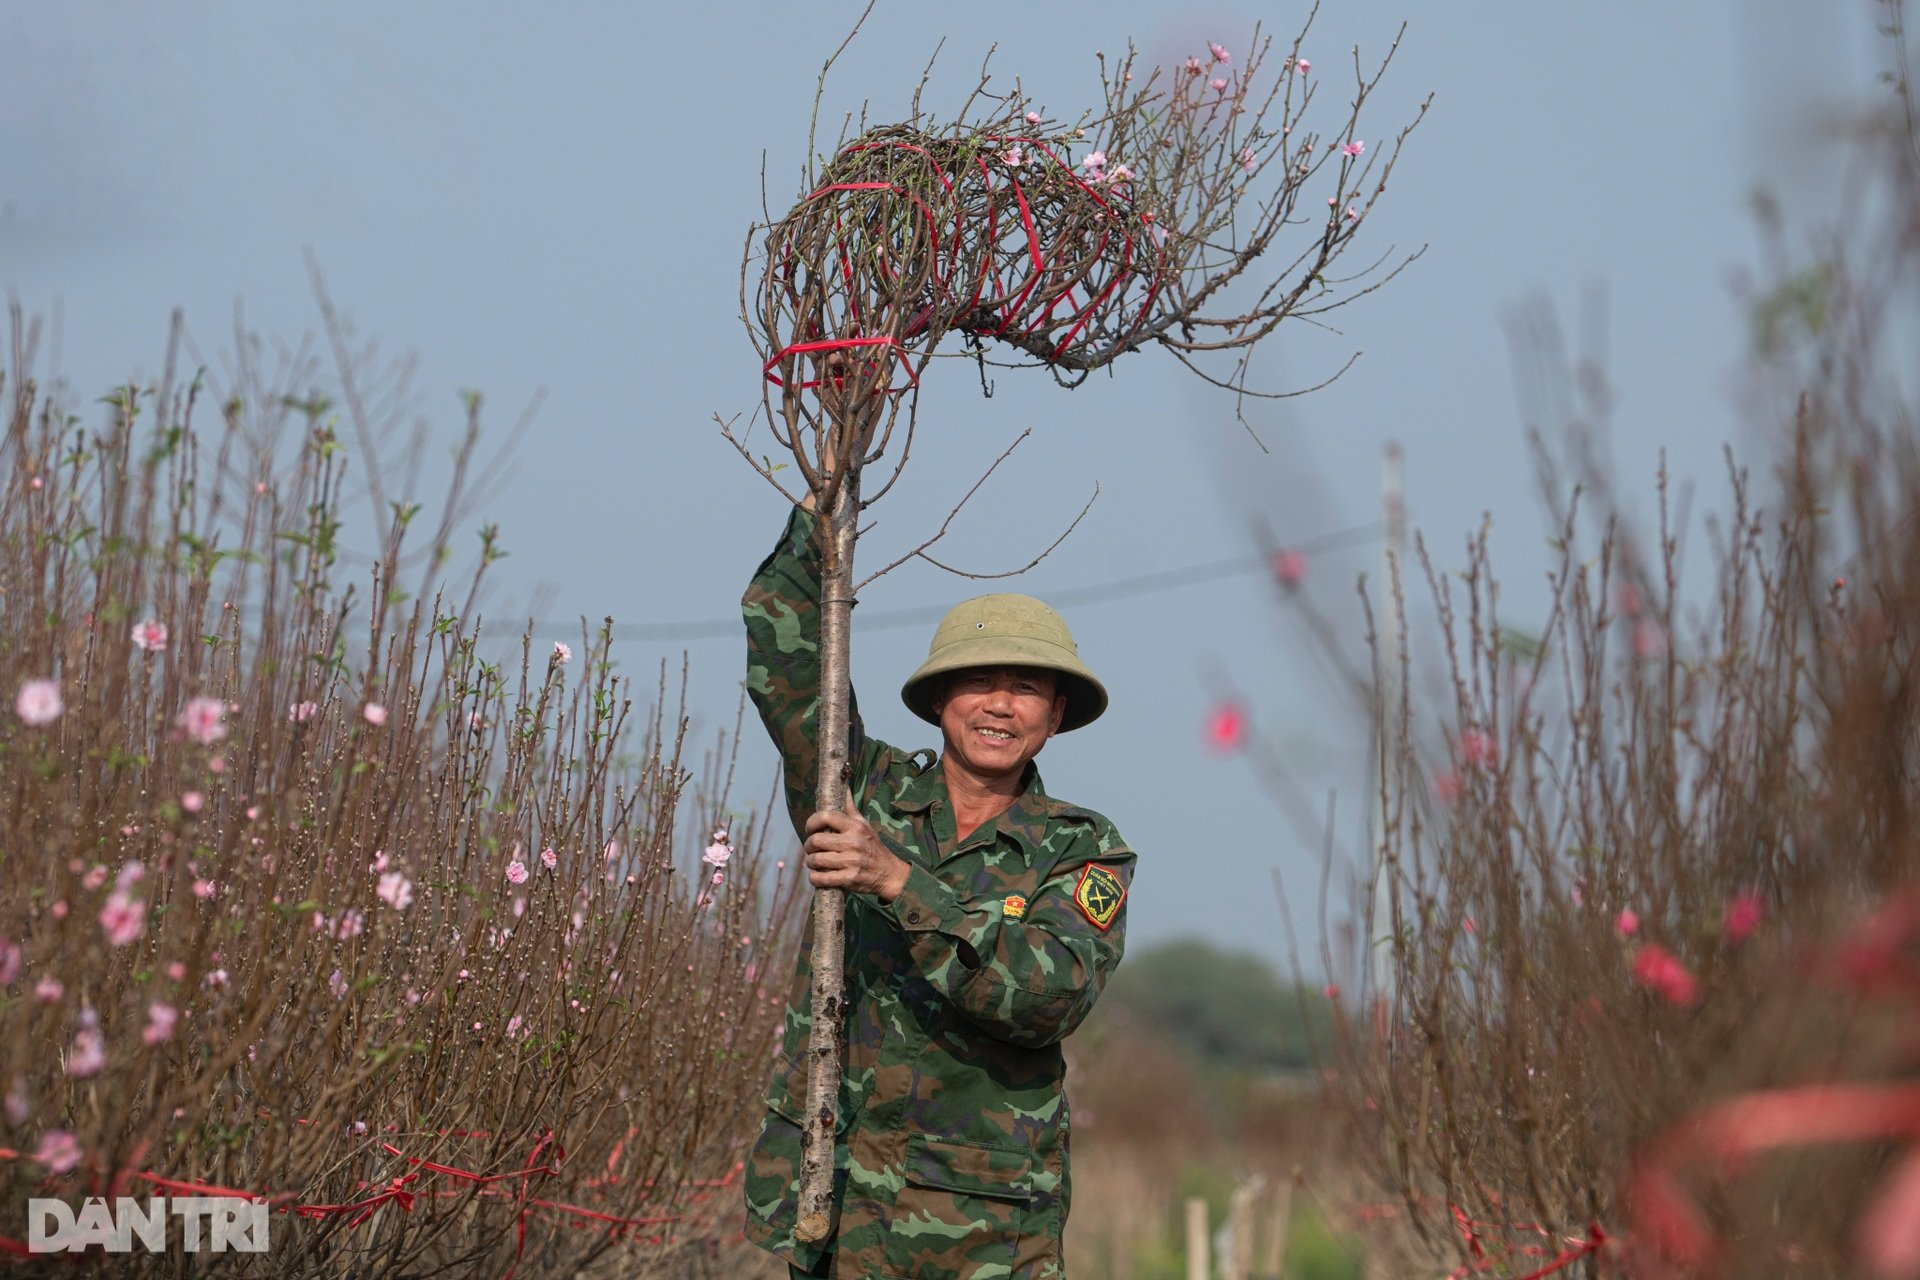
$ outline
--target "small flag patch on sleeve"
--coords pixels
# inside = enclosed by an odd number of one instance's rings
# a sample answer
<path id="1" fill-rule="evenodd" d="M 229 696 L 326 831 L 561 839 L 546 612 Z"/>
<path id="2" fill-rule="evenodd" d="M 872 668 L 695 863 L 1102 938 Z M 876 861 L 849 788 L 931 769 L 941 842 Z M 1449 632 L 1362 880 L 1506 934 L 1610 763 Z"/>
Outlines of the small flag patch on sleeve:
<path id="1" fill-rule="evenodd" d="M 1083 870 L 1075 889 L 1074 900 L 1091 923 L 1103 931 L 1108 929 L 1123 903 L 1127 890 L 1118 877 L 1104 866 L 1089 863 Z"/>
<path id="2" fill-rule="evenodd" d="M 1017 920 L 1023 918 L 1027 909 L 1027 901 L 1022 895 L 1008 895 L 1003 902 L 1002 908 L 1004 918 Z"/>

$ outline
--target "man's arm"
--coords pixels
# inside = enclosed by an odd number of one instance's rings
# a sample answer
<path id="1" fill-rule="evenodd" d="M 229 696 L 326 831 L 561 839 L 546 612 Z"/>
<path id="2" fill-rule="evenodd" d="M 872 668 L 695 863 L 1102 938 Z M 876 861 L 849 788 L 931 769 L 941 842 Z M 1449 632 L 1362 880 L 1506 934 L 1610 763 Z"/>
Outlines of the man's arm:
<path id="1" fill-rule="evenodd" d="M 796 507 L 772 553 L 760 564 L 741 601 L 747 639 L 747 690 L 782 760 L 786 802 L 797 831 L 814 808 L 819 760 L 817 725 L 820 679 L 820 637 L 821 553 L 818 520 L 809 512 Z"/>
<path id="2" fill-rule="evenodd" d="M 1135 855 L 1103 821 L 1085 828 L 1024 909 L 1002 897 L 972 898 L 914 864 L 899 895 L 878 910 L 907 936 L 920 973 L 959 1011 L 993 1037 L 1028 1048 L 1054 1043 L 1072 1032 L 1092 1008 L 1124 949 L 1125 896 L 1133 874 Z"/>

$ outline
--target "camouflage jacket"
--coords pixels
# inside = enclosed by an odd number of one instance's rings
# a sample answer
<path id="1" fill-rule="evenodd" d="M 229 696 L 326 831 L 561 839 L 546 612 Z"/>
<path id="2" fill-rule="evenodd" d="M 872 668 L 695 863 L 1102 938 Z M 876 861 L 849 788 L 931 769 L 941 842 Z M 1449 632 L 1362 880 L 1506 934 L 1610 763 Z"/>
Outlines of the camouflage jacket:
<path id="1" fill-rule="evenodd" d="M 794 1240 L 809 1023 L 809 952 L 803 947 L 791 987 L 783 1036 L 745 1186 L 748 1238 L 809 1271 L 830 1251 L 832 1277 L 968 1280 L 1064 1276 L 1060 1242 L 1069 1204 L 1068 1114 L 1060 1043 L 1087 1015 L 1123 950 L 1125 893 L 1135 859 L 1106 818 L 1047 796 L 1032 765 L 1025 792 L 1004 812 L 959 841 L 941 767 L 931 751 L 908 753 L 866 736 L 856 709 L 852 717 L 852 801 L 892 852 L 912 864 L 906 890 L 890 905 L 860 893 L 847 896 L 845 965 L 848 1004 L 835 1159 L 836 1227 L 824 1244 Z M 755 575 L 742 601 L 748 638 L 748 689 L 783 759 L 786 800 L 797 831 L 815 807 L 820 522 L 797 508 L 778 546 Z"/>

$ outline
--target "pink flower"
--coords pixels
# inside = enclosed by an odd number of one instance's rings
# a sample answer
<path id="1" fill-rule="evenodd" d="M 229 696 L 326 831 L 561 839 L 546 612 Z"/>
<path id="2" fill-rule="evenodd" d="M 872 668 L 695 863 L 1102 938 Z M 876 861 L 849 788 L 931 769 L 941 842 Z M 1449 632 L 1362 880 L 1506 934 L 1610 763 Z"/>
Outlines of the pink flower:
<path id="1" fill-rule="evenodd" d="M 553 648 L 552 660 L 554 664 L 561 666 L 567 665 L 571 662 L 572 656 L 571 647 L 564 643 L 555 641 Z"/>
<path id="2" fill-rule="evenodd" d="M 44 1165 L 50 1173 L 58 1175 L 67 1173 L 79 1164 L 83 1153 L 75 1136 L 69 1130 L 47 1130 L 41 1138 L 33 1158 Z"/>
<path id="3" fill-rule="evenodd" d="M 1364 153 L 1365 143 L 1361 140 L 1353 140 L 1342 144 L 1341 153 L 1348 157 L 1359 157 Z"/>
<path id="4" fill-rule="evenodd" d="M 1212 59 L 1216 62 L 1223 64 L 1230 62 L 1230 52 L 1219 44 L 1209 42 L 1209 49 Z"/>
<path id="5" fill-rule="evenodd" d="M 716 887 L 722 885 L 725 880 L 724 872 L 715 870 L 711 878 L 711 884 Z"/>
<path id="6" fill-rule="evenodd" d="M 1651 618 L 1637 618 L 1633 623 L 1631 634 L 1632 650 L 1636 657 L 1645 658 L 1658 656 L 1666 649 L 1666 638 L 1663 628 Z"/>
<path id="7" fill-rule="evenodd" d="M 413 899 L 413 887 L 410 880 L 401 872 L 395 871 L 381 875 L 376 892 L 378 896 L 394 909 L 403 911 L 409 907 Z"/>
<path id="8" fill-rule="evenodd" d="M 1344 216 L 1346 221 L 1350 223 L 1358 221 L 1361 215 L 1357 208 L 1350 205 L 1346 210 Z"/>
<path id="9" fill-rule="evenodd" d="M 1471 728 L 1461 731 L 1458 743 L 1458 754 L 1463 764 L 1470 766 L 1492 766 L 1497 760 L 1497 743 L 1493 736 L 1481 730 Z"/>
<path id="10" fill-rule="evenodd" d="M 149 1003 L 147 1025 L 143 1028 L 142 1035 L 143 1042 L 148 1045 L 155 1045 L 171 1038 L 179 1012 L 172 1006 L 160 1000 Z"/>
<path id="11" fill-rule="evenodd" d="M 1311 62 L 1305 58 L 1298 58 L 1294 65 L 1294 69 L 1297 74 L 1304 74 L 1311 70 Z"/>
<path id="12" fill-rule="evenodd" d="M 42 726 L 50 723 L 62 714 L 64 706 L 57 683 L 50 679 L 28 679 L 20 686 L 15 703 L 16 714 L 25 723 L 32 726 Z"/>
<path id="13" fill-rule="evenodd" d="M 1250 174 L 1256 171 L 1257 165 L 1257 159 L 1254 151 L 1250 148 L 1243 148 L 1239 158 L 1244 171 Z"/>
<path id="14" fill-rule="evenodd" d="M 343 940 L 359 936 L 364 926 L 364 913 L 356 908 L 347 908 L 341 915 L 335 929 L 336 937 Z"/>
<path id="15" fill-rule="evenodd" d="M 1303 582 L 1307 569 L 1307 562 L 1304 553 L 1295 549 L 1283 549 L 1274 553 L 1271 559 L 1271 570 L 1276 581 L 1288 589 L 1296 588 Z"/>
<path id="16" fill-rule="evenodd" d="M 25 1124 L 31 1114 L 31 1106 L 24 1090 L 24 1082 L 17 1076 L 5 1095 L 4 1106 L 4 1113 L 9 1124 L 17 1128 Z"/>
<path id="17" fill-rule="evenodd" d="M 362 714 L 367 723 L 376 727 L 386 724 L 388 713 L 384 705 L 374 702 L 367 702 L 362 709 Z"/>
<path id="18" fill-rule="evenodd" d="M 701 861 L 707 865 L 719 868 L 726 866 L 732 855 L 728 834 L 725 830 L 718 830 L 714 833 L 713 841 L 702 855 Z"/>
<path id="19" fill-rule="evenodd" d="M 1697 979 L 1669 952 L 1656 944 L 1646 943 L 1637 948 L 1633 964 L 1633 977 L 1635 981 L 1669 1003 L 1683 1007 L 1693 1005 L 1699 998 Z"/>
<path id="20" fill-rule="evenodd" d="M 1614 588 L 1615 610 L 1624 617 L 1633 618 L 1639 615 L 1643 606 L 1641 594 L 1637 586 L 1631 582 L 1621 582 Z"/>
<path id="21" fill-rule="evenodd" d="M 1103 169 L 1107 162 L 1107 158 L 1104 152 L 1096 150 L 1090 153 L 1082 162 L 1083 166 L 1088 169 L 1097 172 Z"/>
<path id="22" fill-rule="evenodd" d="M 1468 934 L 1477 936 L 1477 924 L 1473 916 L 1469 914 L 1463 917 L 1463 927 Z"/>
<path id="23" fill-rule="evenodd" d="M 1026 122 L 1031 125 L 1039 125 L 1042 121 L 1042 116 L 1036 111 L 1028 111 L 1025 115 Z"/>
<path id="24" fill-rule="evenodd" d="M 1757 893 L 1749 890 L 1735 896 L 1725 909 L 1722 922 L 1723 936 L 1729 944 L 1738 944 L 1752 934 L 1764 917 L 1764 907 Z"/>
<path id="25" fill-rule="evenodd" d="M 310 700 L 305 700 L 292 704 L 289 708 L 289 721 L 297 723 L 307 722 L 317 713 L 318 707 L 316 703 Z"/>
<path id="26" fill-rule="evenodd" d="M 1640 922 L 1636 912 L 1629 908 L 1624 908 L 1618 914 L 1615 921 L 1616 931 L 1623 937 L 1632 937 L 1638 930 Z"/>
<path id="27" fill-rule="evenodd" d="M 1021 147 L 1016 143 L 1000 155 L 1004 163 L 1011 167 L 1020 168 L 1026 163 L 1026 158 Z"/>
<path id="28" fill-rule="evenodd" d="M 1222 92 L 1228 87 L 1228 82 L 1223 78 L 1215 78 L 1210 81 L 1210 87 L 1217 92 Z"/>
<path id="29" fill-rule="evenodd" d="M 1125 164 L 1116 167 L 1109 176 L 1109 184 L 1115 184 L 1132 179 L 1133 173 Z"/>
<path id="30" fill-rule="evenodd" d="M 517 885 L 525 882 L 528 877 L 528 870 L 524 863 L 516 859 L 508 863 L 505 874 L 510 883 Z"/>
<path id="31" fill-rule="evenodd" d="M 213 896 L 217 890 L 216 882 L 202 878 L 195 878 L 192 887 L 192 891 L 197 898 L 204 900 Z"/>
<path id="32" fill-rule="evenodd" d="M 1203 74 L 1203 65 L 1201 61 L 1198 57 L 1189 57 L 1185 63 L 1185 70 L 1191 75 L 1197 76 Z"/>
<path id="33" fill-rule="evenodd" d="M 205 799 L 203 793 L 196 791 L 188 791 L 182 794 L 180 802 L 181 807 L 186 813 L 195 814 L 201 812 L 204 807 Z"/>
<path id="34" fill-rule="evenodd" d="M 162 652 L 168 645 L 168 631 L 166 626 L 156 620 L 150 618 L 136 624 L 132 629 L 131 636 L 132 643 L 138 648 L 147 652 Z"/>
<path id="35" fill-rule="evenodd" d="M 21 966 L 22 954 L 20 947 L 12 942 L 0 943 L 0 986 L 9 986 L 18 978 Z"/>
<path id="36" fill-rule="evenodd" d="M 1247 734 L 1247 718 L 1244 708 L 1236 701 L 1228 699 L 1217 703 L 1208 716 L 1206 727 L 1206 739 L 1211 750 L 1220 754 L 1230 753 L 1244 747 Z"/>
<path id="37" fill-rule="evenodd" d="M 336 1000 L 343 998 L 348 989 L 348 985 L 340 969 L 336 968 L 330 975 L 328 981 L 329 989 Z"/>
<path id="38" fill-rule="evenodd" d="M 219 699 L 198 695 L 190 700 L 176 718 L 175 723 L 190 739 L 202 745 L 211 745 L 227 736 L 228 730 L 225 723 L 226 705 Z"/>
<path id="39" fill-rule="evenodd" d="M 66 1071 L 72 1077 L 78 1079 L 89 1078 L 99 1073 L 106 1063 L 104 1039 L 99 1030 L 97 1016 L 90 1008 L 82 1011 L 80 1028 L 76 1030 L 68 1057 Z"/>
<path id="40" fill-rule="evenodd" d="M 515 1014 L 510 1017 L 506 1025 L 505 1032 L 509 1039 L 515 1038 L 520 1032 L 523 1021 L 522 1015 Z"/>
<path id="41" fill-rule="evenodd" d="M 547 869 L 552 870 L 557 866 L 557 853 L 551 846 L 542 849 L 539 856 L 542 863 Z"/>
<path id="42" fill-rule="evenodd" d="M 36 998 L 45 1003 L 51 1003 L 59 1001 L 63 997 L 64 989 L 63 984 L 58 980 L 50 976 L 44 976 L 36 984 L 34 991 Z"/>
<path id="43" fill-rule="evenodd" d="M 105 883 L 107 876 L 107 868 L 103 865 L 95 865 L 82 878 L 81 883 L 83 888 L 90 892 L 98 889 Z"/>
<path id="44" fill-rule="evenodd" d="M 129 945 L 140 937 L 144 930 L 145 903 L 130 896 L 125 889 L 116 888 L 108 897 L 98 916 L 99 922 L 112 946 Z"/>
<path id="45" fill-rule="evenodd" d="M 390 866 L 390 858 L 382 851 L 376 850 L 374 858 L 370 864 L 370 872 L 378 873 L 387 871 Z"/>

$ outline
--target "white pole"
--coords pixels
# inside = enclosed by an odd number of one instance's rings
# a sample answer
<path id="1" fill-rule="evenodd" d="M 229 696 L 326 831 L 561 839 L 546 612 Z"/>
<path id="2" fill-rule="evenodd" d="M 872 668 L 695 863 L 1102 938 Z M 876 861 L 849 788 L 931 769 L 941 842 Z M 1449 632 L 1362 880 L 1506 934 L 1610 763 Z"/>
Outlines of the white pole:
<path id="1" fill-rule="evenodd" d="M 1374 739 L 1375 796 L 1373 877 L 1374 889 L 1367 933 L 1372 962 L 1372 993 L 1377 1009 L 1384 1010 L 1391 991 L 1392 946 L 1380 942 L 1394 927 L 1393 905 L 1398 858 L 1389 828 L 1397 805 L 1398 736 L 1404 650 L 1403 622 L 1399 602 L 1406 530 L 1402 484 L 1402 450 L 1392 441 L 1384 449 L 1382 480 L 1383 524 L 1382 575 L 1377 598 L 1378 637 Z"/>

